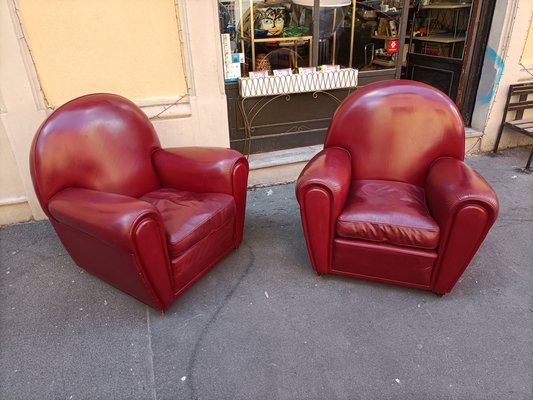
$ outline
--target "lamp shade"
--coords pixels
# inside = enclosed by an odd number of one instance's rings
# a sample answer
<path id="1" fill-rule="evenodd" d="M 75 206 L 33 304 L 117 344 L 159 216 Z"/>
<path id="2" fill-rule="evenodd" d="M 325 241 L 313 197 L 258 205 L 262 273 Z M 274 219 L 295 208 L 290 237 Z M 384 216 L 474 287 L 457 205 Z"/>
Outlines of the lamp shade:
<path id="1" fill-rule="evenodd" d="M 352 2 L 349 0 L 320 0 L 320 7 L 338 7 L 350 5 Z M 297 5 L 307 6 L 310 7 L 314 6 L 314 0 L 293 0 L 293 3 Z"/>

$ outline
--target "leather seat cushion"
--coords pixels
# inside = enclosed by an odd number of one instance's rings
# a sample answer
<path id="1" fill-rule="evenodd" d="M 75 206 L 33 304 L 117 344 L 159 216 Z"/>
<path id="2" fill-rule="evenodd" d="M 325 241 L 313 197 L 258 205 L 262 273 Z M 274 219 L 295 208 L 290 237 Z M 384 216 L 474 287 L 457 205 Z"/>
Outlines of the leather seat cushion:
<path id="1" fill-rule="evenodd" d="M 183 191 L 167 188 L 162 188 L 144 195 L 141 199 L 150 203 L 161 213 L 167 237 L 170 254 L 172 258 L 178 257 L 202 239 L 221 228 L 236 216 L 236 206 L 232 196 L 220 193 L 199 193 Z"/>
<path id="2" fill-rule="evenodd" d="M 371 180 L 353 180 L 346 204 L 337 221 L 336 232 L 338 236 L 349 238 L 388 243 L 425 249 L 435 249 L 438 244 L 440 232 L 439 226 L 430 215 L 426 205 L 424 189 L 411 184 L 393 181 Z"/>

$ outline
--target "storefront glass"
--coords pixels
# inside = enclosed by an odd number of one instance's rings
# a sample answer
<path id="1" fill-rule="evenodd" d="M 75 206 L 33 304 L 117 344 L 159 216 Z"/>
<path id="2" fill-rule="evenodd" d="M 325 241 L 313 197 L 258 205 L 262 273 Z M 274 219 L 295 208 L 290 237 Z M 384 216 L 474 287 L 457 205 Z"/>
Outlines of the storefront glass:
<path id="1" fill-rule="evenodd" d="M 289 70 L 302 73 L 301 68 L 337 65 L 341 68 L 350 67 L 365 71 L 401 68 L 400 45 L 402 15 L 406 1 L 380 0 L 361 1 L 349 0 L 320 0 L 319 12 L 314 12 L 314 0 L 260 0 L 219 0 L 219 13 L 222 38 L 226 81 L 231 81 L 241 77 L 246 77 L 258 71 L 267 71 L 261 73 L 275 74 L 275 70 Z"/>

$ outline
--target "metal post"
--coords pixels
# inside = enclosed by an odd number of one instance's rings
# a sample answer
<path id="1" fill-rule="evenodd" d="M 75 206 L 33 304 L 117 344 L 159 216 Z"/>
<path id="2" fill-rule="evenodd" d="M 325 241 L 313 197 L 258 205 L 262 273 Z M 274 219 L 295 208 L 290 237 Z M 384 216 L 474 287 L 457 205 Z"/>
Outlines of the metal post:
<path id="1" fill-rule="evenodd" d="M 336 23 L 337 13 L 337 9 L 335 6 L 334 10 L 333 23 L 333 44 L 332 59 L 331 64 L 335 64 L 336 43 L 337 35 Z"/>
<path id="2" fill-rule="evenodd" d="M 403 58 L 404 46 L 406 45 L 404 39 L 407 31 L 407 27 L 409 10 L 409 0 L 403 0 L 402 13 L 400 19 L 400 24 L 398 32 L 398 37 L 399 41 L 398 52 L 396 56 L 396 67 L 395 78 L 398 79 L 401 77 L 402 64 Z M 411 49 L 412 40 L 412 36 L 413 29 L 411 28 L 411 34 L 409 39 L 408 48 L 409 53 Z M 414 15 L 411 27 L 415 27 L 414 26 Z"/>
<path id="3" fill-rule="evenodd" d="M 243 9 L 242 0 L 239 0 L 239 20 L 241 40 L 241 51 L 244 55 L 245 53 L 245 44 L 244 40 L 243 21 Z M 234 12 L 234 19 L 235 17 L 235 10 Z"/>
<path id="4" fill-rule="evenodd" d="M 313 32 L 312 55 L 312 65 L 317 67 L 318 63 L 319 45 L 320 28 L 319 24 L 320 18 L 320 0 L 314 0 L 313 13 Z"/>
<path id="5" fill-rule="evenodd" d="M 256 66 L 255 53 L 255 34 L 254 30 L 255 16 L 253 1 L 254 0 L 250 0 L 250 36 L 251 49 L 252 65 L 252 70 L 256 71 L 255 70 Z"/>
<path id="6" fill-rule="evenodd" d="M 352 14 L 351 29 L 350 50 L 349 63 L 349 67 L 352 68 L 353 64 L 353 50 L 354 44 L 355 24 L 356 3 L 356 0 L 353 0 L 352 5 Z"/>

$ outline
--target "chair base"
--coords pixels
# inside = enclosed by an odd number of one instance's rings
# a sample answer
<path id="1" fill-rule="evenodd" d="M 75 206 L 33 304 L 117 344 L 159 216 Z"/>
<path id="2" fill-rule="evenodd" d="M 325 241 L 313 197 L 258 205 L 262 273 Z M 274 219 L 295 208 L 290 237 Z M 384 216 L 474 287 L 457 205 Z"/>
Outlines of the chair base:
<path id="1" fill-rule="evenodd" d="M 332 270 L 331 272 L 327 274 L 317 273 L 318 276 L 332 275 L 359 279 L 369 281 L 382 283 L 391 285 L 407 287 L 422 290 L 429 291 L 439 297 L 442 297 L 447 294 L 434 291 L 431 286 L 425 285 L 419 285 L 407 282 L 396 281 L 368 276 L 351 273 L 340 272 Z"/>
<path id="2" fill-rule="evenodd" d="M 329 273 L 365 279 L 370 279 L 388 283 L 425 289 L 429 289 L 431 284 L 431 276 L 437 256 L 436 251 L 402 247 L 389 244 L 351 240 L 338 237 L 334 239 L 332 263 Z"/>

